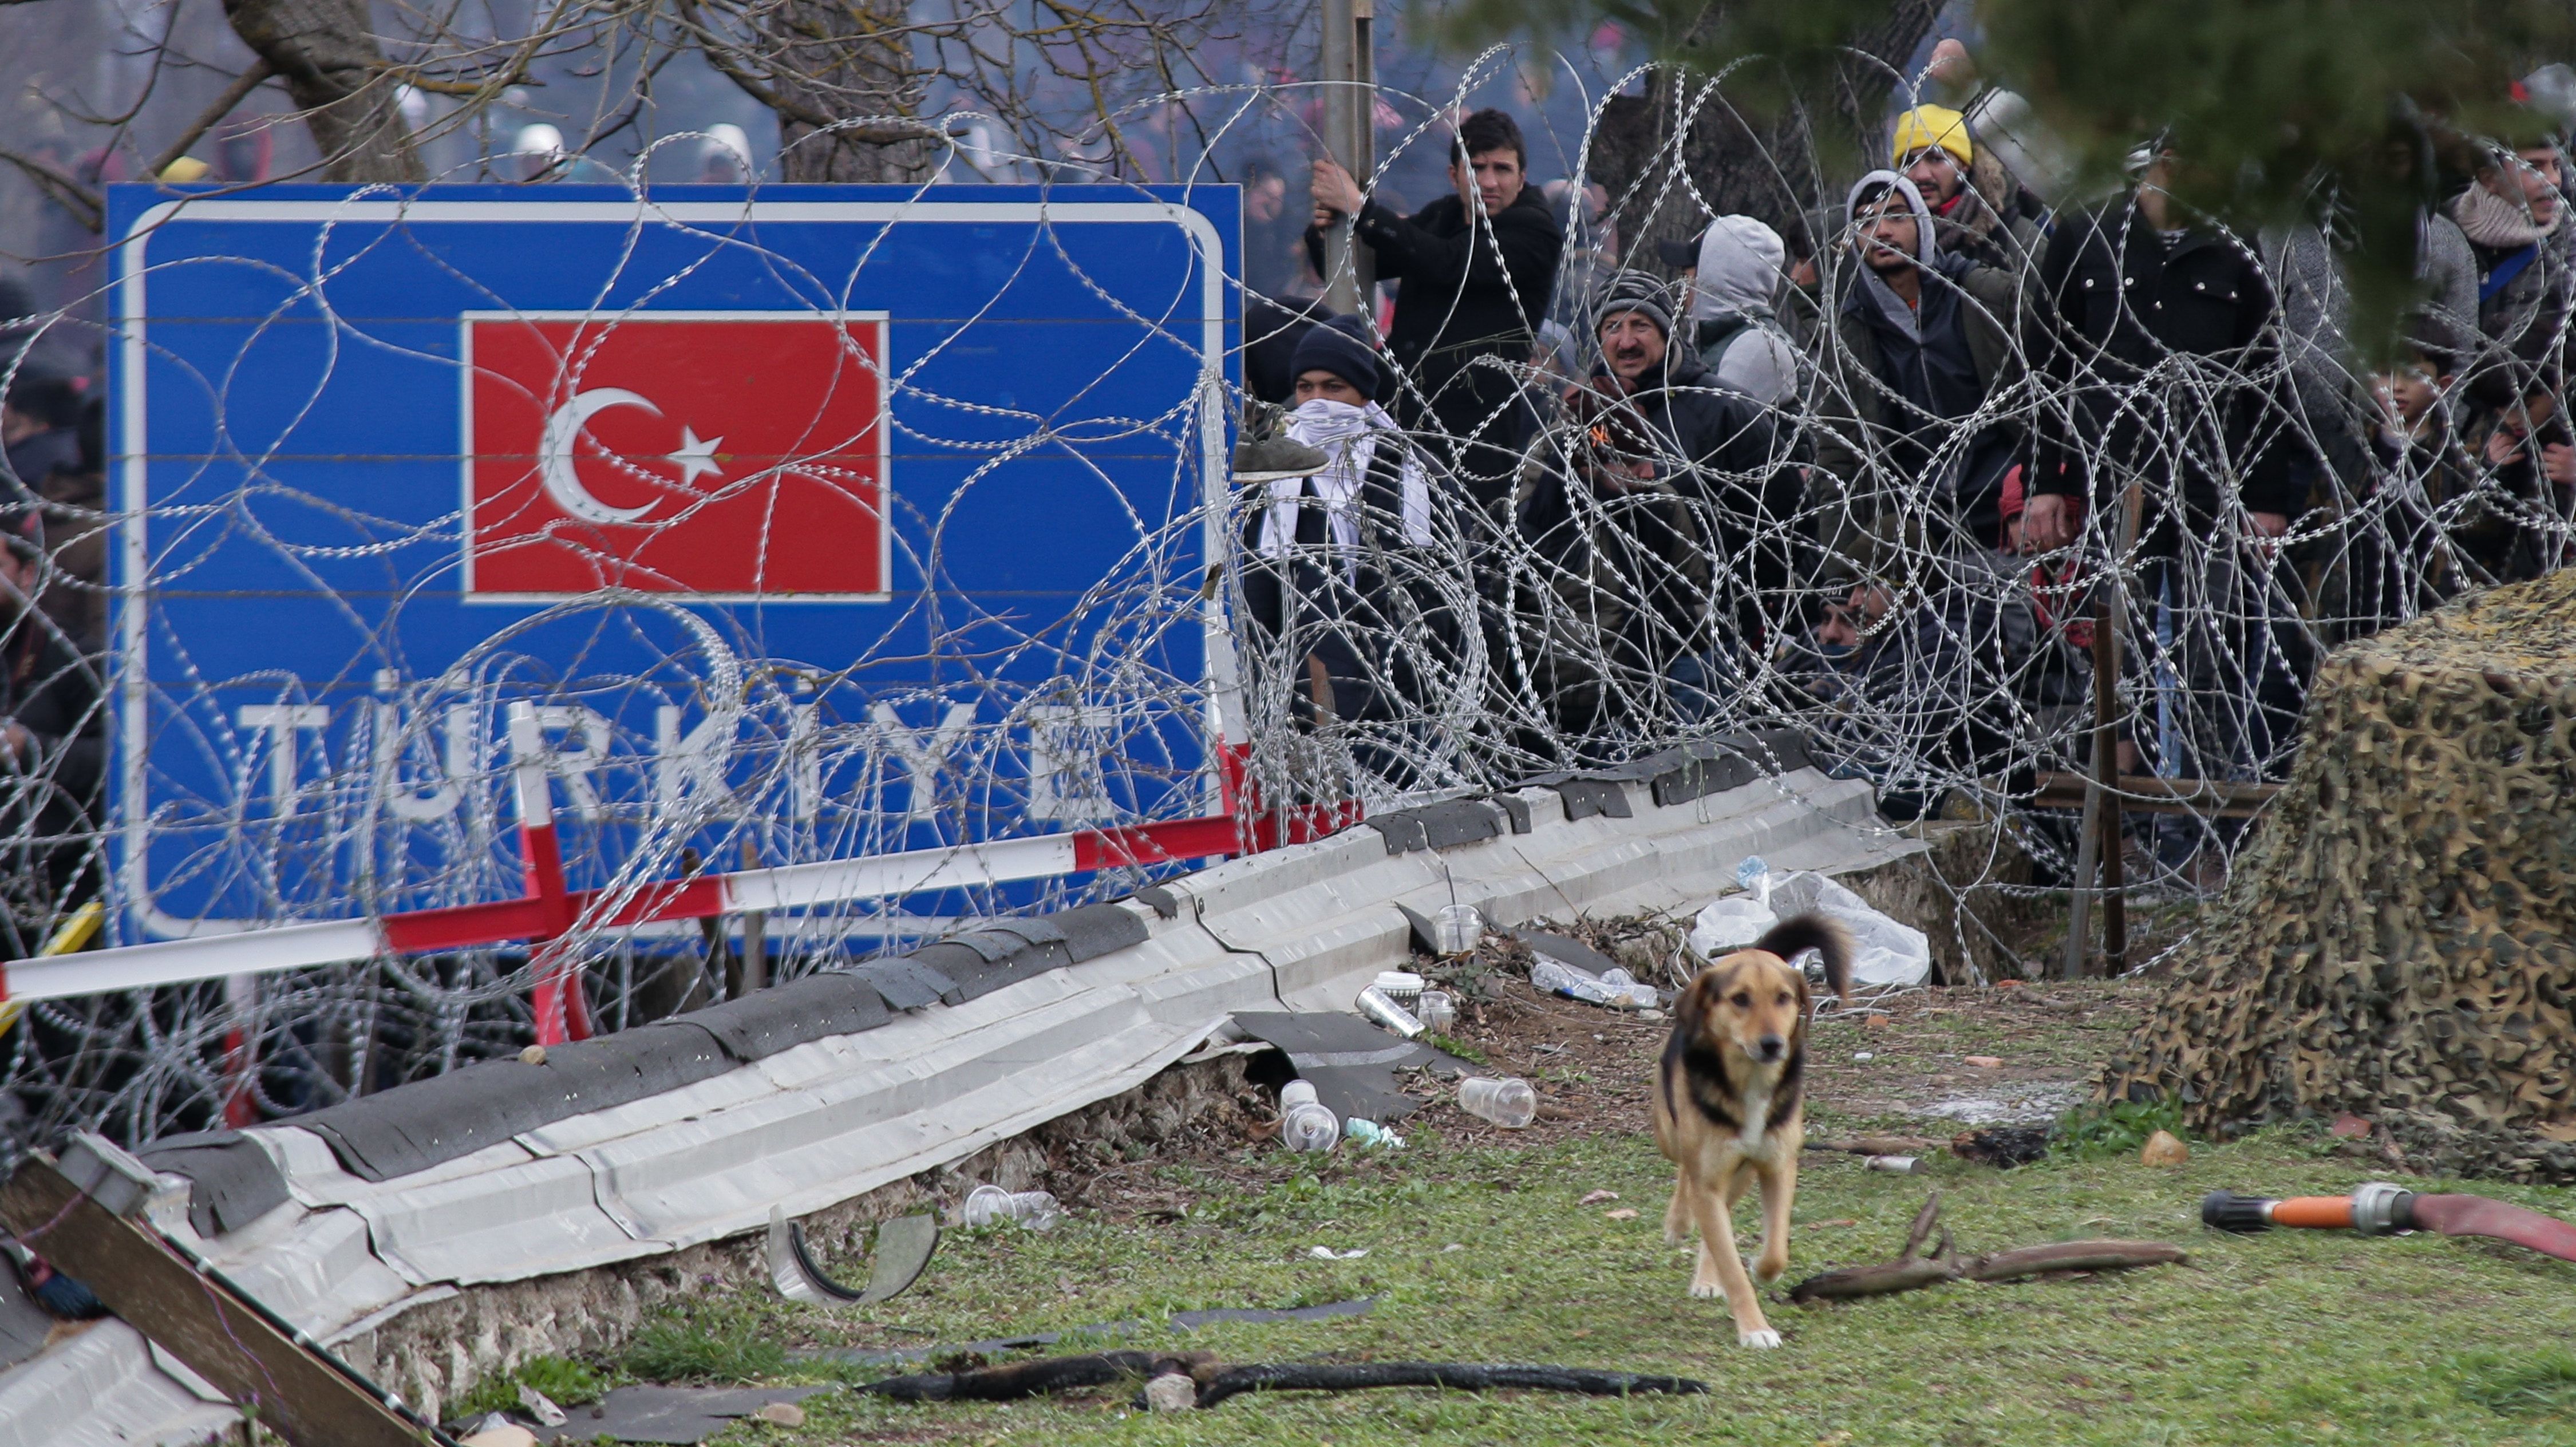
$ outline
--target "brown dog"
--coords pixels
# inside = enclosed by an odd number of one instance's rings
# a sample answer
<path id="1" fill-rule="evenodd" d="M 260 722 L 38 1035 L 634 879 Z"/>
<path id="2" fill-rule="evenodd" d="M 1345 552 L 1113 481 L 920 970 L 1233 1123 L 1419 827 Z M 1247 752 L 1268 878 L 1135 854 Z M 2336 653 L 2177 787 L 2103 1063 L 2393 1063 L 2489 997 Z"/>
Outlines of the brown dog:
<path id="1" fill-rule="evenodd" d="M 1734 1241 L 1733 1209 L 1754 1180 L 1762 1183 L 1763 1246 L 1753 1272 L 1766 1284 L 1784 1272 L 1803 1129 L 1802 1089 L 1810 995 L 1805 978 L 1789 961 L 1810 948 L 1820 952 L 1831 989 L 1849 1000 L 1852 941 L 1839 923 L 1810 913 L 1782 922 L 1751 946 L 1710 963 L 1680 995 L 1652 1110 L 1659 1148 L 1677 1165 L 1677 1180 L 1665 1218 L 1666 1238 L 1678 1245 L 1696 1228 L 1701 1241 L 1691 1291 L 1694 1296 L 1727 1298 L 1744 1347 L 1776 1348 L 1781 1337 L 1769 1327 Z"/>

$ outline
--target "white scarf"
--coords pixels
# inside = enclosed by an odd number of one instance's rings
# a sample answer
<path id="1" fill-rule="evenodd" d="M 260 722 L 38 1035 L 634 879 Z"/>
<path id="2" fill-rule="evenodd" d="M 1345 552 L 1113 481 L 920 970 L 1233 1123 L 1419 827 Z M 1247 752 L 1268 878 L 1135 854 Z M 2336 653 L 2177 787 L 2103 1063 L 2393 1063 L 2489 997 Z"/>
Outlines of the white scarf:
<path id="1" fill-rule="evenodd" d="M 1289 416 L 1287 435 L 1326 452 L 1333 459 L 1323 471 L 1312 476 L 1273 479 L 1268 485 L 1272 502 L 1265 515 L 1257 545 L 1264 556 L 1282 557 L 1295 541 L 1299 508 L 1309 483 L 1325 509 L 1329 539 L 1344 555 L 1345 574 L 1357 574 L 1359 496 L 1382 432 L 1404 451 L 1398 480 L 1402 539 L 1410 546 L 1428 546 L 1432 541 L 1428 480 L 1418 456 L 1402 441 L 1393 418 L 1374 402 L 1359 407 L 1318 398 L 1303 403 Z"/>
<path id="2" fill-rule="evenodd" d="M 2510 198 L 2496 194 L 2482 180 L 2474 183 L 2451 204 L 2450 213 L 2471 241 L 2494 249 L 2519 249 L 2555 232 L 2564 219 L 2566 209 L 2563 204 L 2554 212 L 2549 226 L 2536 226 L 2519 194 Z"/>

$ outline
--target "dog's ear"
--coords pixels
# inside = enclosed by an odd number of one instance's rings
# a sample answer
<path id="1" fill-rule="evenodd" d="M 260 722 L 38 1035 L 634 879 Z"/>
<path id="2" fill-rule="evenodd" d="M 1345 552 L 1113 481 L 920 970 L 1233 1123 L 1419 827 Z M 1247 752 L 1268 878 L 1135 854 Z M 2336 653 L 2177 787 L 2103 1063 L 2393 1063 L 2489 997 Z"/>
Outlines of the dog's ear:
<path id="1" fill-rule="evenodd" d="M 1710 1002 L 1724 991 L 1734 972 L 1733 967 L 1722 968 L 1713 964 L 1702 969 L 1677 997 L 1674 1007 L 1675 1031 L 1686 1037 L 1700 1034 L 1707 1022 L 1711 1009 Z"/>

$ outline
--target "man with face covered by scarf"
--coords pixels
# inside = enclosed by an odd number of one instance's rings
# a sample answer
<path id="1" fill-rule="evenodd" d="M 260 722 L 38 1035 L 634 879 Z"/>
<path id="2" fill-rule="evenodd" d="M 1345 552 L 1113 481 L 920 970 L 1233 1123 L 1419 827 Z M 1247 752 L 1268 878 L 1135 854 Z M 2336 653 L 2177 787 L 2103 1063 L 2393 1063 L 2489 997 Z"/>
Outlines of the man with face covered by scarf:
<path id="1" fill-rule="evenodd" d="M 1450 634 L 1439 586 L 1422 571 L 1435 537 L 1433 484 L 1423 457 L 1380 404 L 1391 378 L 1356 318 L 1337 318 L 1311 329 L 1299 342 L 1291 364 L 1295 405 L 1283 432 L 1323 455 L 1320 471 L 1258 477 L 1245 500 L 1243 588 L 1247 614 L 1262 648 L 1288 672 L 1295 709 L 1310 724 L 1392 722 L 1416 692 L 1416 660 Z"/>

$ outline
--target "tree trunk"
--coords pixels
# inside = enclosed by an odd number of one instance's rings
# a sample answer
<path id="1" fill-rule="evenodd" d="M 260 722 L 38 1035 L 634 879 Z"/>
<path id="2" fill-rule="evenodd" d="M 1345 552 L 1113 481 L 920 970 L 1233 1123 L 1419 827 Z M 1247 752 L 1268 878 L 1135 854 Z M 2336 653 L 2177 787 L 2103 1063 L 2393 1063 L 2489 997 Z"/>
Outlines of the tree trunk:
<path id="1" fill-rule="evenodd" d="M 284 80 L 324 159 L 323 179 L 344 182 L 407 182 L 426 178 L 398 104 L 398 87 L 370 30 L 364 0 L 224 0 L 233 31 Z"/>
<path id="2" fill-rule="evenodd" d="M 2576 571 L 2496 589 L 2337 652 L 2317 673 L 2296 766 L 2214 912 L 2168 962 L 2164 997 L 2105 1075 L 2107 1100 L 2170 1098 L 2195 1130 L 2349 1114 L 2377 1129 L 2384 1150 L 2413 1170 L 2576 1181 Z"/>
<path id="3" fill-rule="evenodd" d="M 762 57 L 781 124 L 781 174 L 787 182 L 916 183 L 930 175 L 936 160 L 927 132 L 916 138 L 886 124 L 890 118 L 918 116 L 924 97 L 923 77 L 913 58 L 904 0 L 778 0 L 763 17 L 762 28 L 770 50 Z M 833 130 L 830 122 L 867 121 L 863 126 Z"/>
<path id="4" fill-rule="evenodd" d="M 1830 102 L 1764 106 L 1749 104 L 1750 85 L 1731 84 L 1711 91 L 1708 74 L 1684 65 L 1659 66 L 1646 97 L 1613 97 L 1603 112 L 1588 165 L 1591 175 L 1605 185 L 1618 209 L 1619 231 L 1629 265 L 1662 269 L 1652 256 L 1655 241 L 1697 236 L 1710 212 L 1754 216 L 1793 240 L 1810 231 L 1808 210 L 1840 201 L 1840 184 L 1882 163 L 1877 135 L 1894 77 L 1929 30 L 1939 7 L 1935 0 L 1896 0 L 1879 22 L 1849 38 L 1858 55 L 1845 57 L 1832 68 Z M 1672 175 L 1669 148 L 1677 131 L 1686 186 Z M 1697 34 L 1708 34 L 1722 17 L 1722 7 L 1712 7 Z"/>

